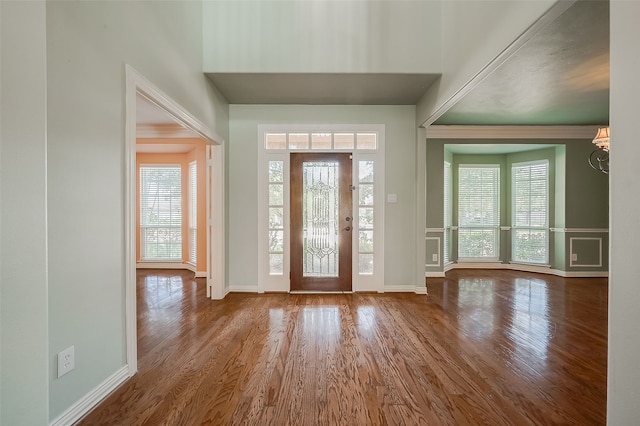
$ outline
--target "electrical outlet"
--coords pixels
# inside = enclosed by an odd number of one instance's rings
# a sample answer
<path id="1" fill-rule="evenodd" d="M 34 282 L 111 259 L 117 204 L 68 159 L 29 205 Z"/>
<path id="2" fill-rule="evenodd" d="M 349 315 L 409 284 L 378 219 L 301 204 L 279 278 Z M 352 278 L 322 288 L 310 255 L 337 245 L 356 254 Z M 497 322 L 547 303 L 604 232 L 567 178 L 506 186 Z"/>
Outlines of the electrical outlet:
<path id="1" fill-rule="evenodd" d="M 571 260 L 575 262 L 576 261 L 578 260 L 578 256 L 577 253 L 573 253 L 571 256 Z"/>
<path id="2" fill-rule="evenodd" d="M 438 254 L 432 254 L 432 261 L 434 262 L 438 262 Z"/>
<path id="3" fill-rule="evenodd" d="M 75 368 L 75 358 L 74 351 L 75 349 L 73 345 L 65 350 L 58 353 L 58 378 L 66 374 Z"/>

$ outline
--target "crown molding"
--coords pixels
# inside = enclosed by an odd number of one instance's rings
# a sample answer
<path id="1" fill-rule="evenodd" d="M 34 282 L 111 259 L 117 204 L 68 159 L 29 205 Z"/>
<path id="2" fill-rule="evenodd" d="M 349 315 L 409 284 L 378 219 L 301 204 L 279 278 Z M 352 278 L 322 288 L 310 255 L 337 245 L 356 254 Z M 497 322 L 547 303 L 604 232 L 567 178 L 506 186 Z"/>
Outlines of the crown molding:
<path id="1" fill-rule="evenodd" d="M 165 124 L 138 124 L 136 127 L 136 138 L 201 138 L 200 134 L 190 130 L 176 123 L 169 123 Z"/>
<path id="2" fill-rule="evenodd" d="M 597 132 L 600 126 L 488 126 L 466 125 L 431 125 L 426 130 L 426 139 L 537 139 L 593 139 Z"/>

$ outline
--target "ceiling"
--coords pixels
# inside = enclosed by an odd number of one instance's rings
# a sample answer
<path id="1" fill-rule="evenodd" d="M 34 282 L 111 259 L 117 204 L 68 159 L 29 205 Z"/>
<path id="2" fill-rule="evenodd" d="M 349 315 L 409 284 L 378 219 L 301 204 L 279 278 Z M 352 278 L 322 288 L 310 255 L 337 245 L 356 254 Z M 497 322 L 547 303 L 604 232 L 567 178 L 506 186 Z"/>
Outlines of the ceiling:
<path id="1" fill-rule="evenodd" d="M 439 74 L 366 74 L 344 73 L 255 73 L 210 73 L 206 75 L 232 104 L 302 104 L 325 105 L 415 105 L 432 84 L 438 79 Z"/>
<path id="2" fill-rule="evenodd" d="M 539 32 L 501 66 L 437 120 L 434 124 L 452 125 L 608 125 L 609 116 L 609 1 L 591 1 L 581 0 L 576 2 L 562 15 Z"/>
<path id="3" fill-rule="evenodd" d="M 185 138 L 200 138 L 200 136 L 186 127 L 165 110 L 154 103 L 142 95 L 138 93 L 136 97 L 136 130 L 138 143 L 136 145 L 136 152 L 141 153 L 186 153 L 196 148 L 192 140 L 186 141 Z M 156 143 L 148 143 L 151 139 Z"/>
<path id="4" fill-rule="evenodd" d="M 608 125 L 609 109 L 609 3 L 605 0 L 597 1 L 579 0 L 557 19 L 538 32 L 528 42 L 434 123 L 442 125 Z M 215 73 L 207 75 L 231 104 L 357 104 L 414 105 L 438 78 L 435 74 L 274 74 Z M 137 113 L 139 129 L 163 126 L 181 126 L 171 115 L 139 95 Z"/>

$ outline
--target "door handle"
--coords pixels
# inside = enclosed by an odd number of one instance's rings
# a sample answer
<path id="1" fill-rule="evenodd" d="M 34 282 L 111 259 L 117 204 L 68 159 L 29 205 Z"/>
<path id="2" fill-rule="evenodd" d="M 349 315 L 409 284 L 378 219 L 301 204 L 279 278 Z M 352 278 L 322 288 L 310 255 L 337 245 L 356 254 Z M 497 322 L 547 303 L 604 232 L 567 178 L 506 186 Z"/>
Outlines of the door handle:
<path id="1" fill-rule="evenodd" d="M 346 227 L 342 229 L 346 231 L 351 231 L 352 228 L 349 226 Z"/>

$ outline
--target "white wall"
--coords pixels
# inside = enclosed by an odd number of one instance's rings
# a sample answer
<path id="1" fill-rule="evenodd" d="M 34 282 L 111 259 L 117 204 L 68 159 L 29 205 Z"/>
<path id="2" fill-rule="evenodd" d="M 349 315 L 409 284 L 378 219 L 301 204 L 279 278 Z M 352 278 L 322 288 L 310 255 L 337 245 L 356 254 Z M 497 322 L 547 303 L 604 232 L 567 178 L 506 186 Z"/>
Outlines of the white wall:
<path id="1" fill-rule="evenodd" d="M 226 139 L 228 135 L 228 104 L 215 91 L 202 73 L 201 51 L 202 39 L 201 3 L 197 1 L 87 2 L 49 1 L 47 6 L 48 126 L 49 315 L 50 333 L 49 364 L 50 418 L 54 419 L 125 365 L 124 199 L 125 64 L 129 64 L 214 131 Z M 56 354 L 71 345 L 75 345 L 76 369 L 58 380 L 55 374 Z"/>
<path id="2" fill-rule="evenodd" d="M 640 357 L 640 336 L 637 331 L 640 320 L 640 292 L 638 286 L 638 242 L 640 238 L 640 198 L 638 194 L 638 170 L 637 161 L 640 156 L 639 134 L 637 125 L 640 108 L 640 86 L 637 79 L 640 74 L 640 57 L 637 53 L 637 41 L 640 37 L 638 18 L 640 14 L 640 2 L 611 0 L 610 43 L 611 47 L 610 66 L 610 120 L 612 141 L 610 187 L 610 235 L 609 328 L 607 423 L 611 425 L 626 425 L 637 424 L 640 417 L 640 369 L 637 364 Z"/>
<path id="3" fill-rule="evenodd" d="M 462 1 L 442 1 L 442 75 L 439 81 L 434 84 L 418 103 L 416 119 L 418 124 L 422 124 L 427 119 L 462 88 L 481 70 L 491 62 L 555 3 L 561 3 L 553 0 L 519 1 L 487 0 L 479 1 L 466 0 Z M 560 9 L 565 9 L 570 2 L 562 2 Z"/>
<path id="4" fill-rule="evenodd" d="M 228 277 L 230 286 L 256 286 L 258 278 L 258 259 L 257 178 L 258 124 L 385 124 L 385 180 L 386 192 L 397 194 L 398 203 L 385 205 L 385 286 L 412 286 L 416 284 L 415 269 L 415 240 L 417 235 L 422 236 L 422 232 L 416 232 L 415 225 L 416 199 L 415 155 L 416 151 L 415 110 L 414 106 L 278 106 L 230 105 L 229 177 L 229 257 Z"/>
<path id="5" fill-rule="evenodd" d="M 204 38 L 204 72 L 255 72 L 259 73 L 298 72 L 371 73 L 440 73 L 440 2 L 384 0 L 380 1 L 301 1 L 295 0 L 223 1 L 205 1 L 204 14 L 205 29 Z"/>
<path id="6" fill-rule="evenodd" d="M 2 72 L 0 86 L 1 90 L 0 177 L 0 273 L 1 323 L 0 386 L 2 409 L 0 416 L 0 425 L 42 425 L 48 423 L 48 364 L 46 233 L 46 49 L 45 1 L 21 2 L 1 1 L 1 52 Z"/>

